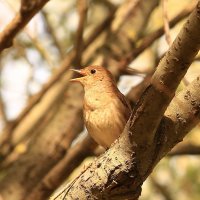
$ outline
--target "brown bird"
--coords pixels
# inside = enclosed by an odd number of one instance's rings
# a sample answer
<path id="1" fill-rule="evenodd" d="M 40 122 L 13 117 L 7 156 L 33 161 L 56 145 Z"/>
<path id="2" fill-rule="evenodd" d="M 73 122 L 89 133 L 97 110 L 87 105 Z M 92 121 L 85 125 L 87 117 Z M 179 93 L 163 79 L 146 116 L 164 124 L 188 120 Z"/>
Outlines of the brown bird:
<path id="1" fill-rule="evenodd" d="M 107 149 L 119 136 L 122 132 L 129 117 L 131 112 L 131 108 L 129 104 L 124 96 L 119 90 L 111 74 L 108 70 L 103 67 L 99 66 L 89 66 L 80 70 L 72 70 L 82 75 L 82 77 L 73 79 L 70 81 L 80 82 L 84 89 L 84 109 L 83 107 L 84 115 L 84 121 L 87 129 L 89 133 L 96 142 L 100 145 Z"/>

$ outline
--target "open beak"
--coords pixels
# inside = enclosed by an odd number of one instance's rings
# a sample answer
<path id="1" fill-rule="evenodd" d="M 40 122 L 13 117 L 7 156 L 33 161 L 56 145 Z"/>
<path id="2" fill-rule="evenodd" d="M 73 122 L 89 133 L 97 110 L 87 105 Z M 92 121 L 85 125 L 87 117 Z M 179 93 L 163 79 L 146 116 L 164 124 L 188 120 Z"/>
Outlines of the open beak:
<path id="1" fill-rule="evenodd" d="M 82 70 L 70 69 L 70 70 L 75 72 L 81 75 L 82 75 L 82 77 L 76 78 L 69 80 L 72 82 L 80 82 L 85 75 L 86 77 L 86 73 Z"/>

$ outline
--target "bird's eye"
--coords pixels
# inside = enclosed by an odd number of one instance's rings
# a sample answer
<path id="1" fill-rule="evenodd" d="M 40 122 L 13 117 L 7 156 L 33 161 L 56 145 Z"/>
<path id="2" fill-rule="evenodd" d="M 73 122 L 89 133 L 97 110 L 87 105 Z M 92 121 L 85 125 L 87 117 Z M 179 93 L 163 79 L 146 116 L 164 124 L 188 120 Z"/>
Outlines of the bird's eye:
<path id="1" fill-rule="evenodd" d="M 90 74 L 95 74 L 96 72 L 95 68 L 94 70 L 93 68 L 90 72 L 92 73 Z"/>

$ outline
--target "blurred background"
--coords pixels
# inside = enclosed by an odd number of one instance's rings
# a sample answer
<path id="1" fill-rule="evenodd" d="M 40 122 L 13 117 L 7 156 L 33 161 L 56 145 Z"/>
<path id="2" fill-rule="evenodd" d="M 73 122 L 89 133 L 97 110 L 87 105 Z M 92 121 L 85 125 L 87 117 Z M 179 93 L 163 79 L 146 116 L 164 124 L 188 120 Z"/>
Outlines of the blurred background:
<path id="1" fill-rule="evenodd" d="M 0 168 L 0 194 L 10 196 L 6 199 L 31 199 L 37 192 L 41 195 L 35 199 L 45 199 L 64 181 L 69 181 L 79 173 L 83 167 L 89 163 L 98 153 L 92 144 L 84 148 L 86 131 L 83 126 L 82 113 L 82 98 L 83 92 L 79 85 L 71 85 L 68 80 L 73 76 L 68 69 L 81 67 L 94 64 L 108 67 L 115 77 L 122 93 L 126 94 L 133 107 L 146 86 L 159 61 L 168 49 L 178 33 L 195 4 L 197 0 L 113 0 L 66 0 L 51 0 L 44 7 L 15 38 L 13 46 L 2 53 L 0 60 Z M 200 127 L 197 126 L 174 151 L 161 161 L 144 185 L 141 200 L 173 200 L 177 199 L 188 200 L 200 200 Z M 17 0 L 0 0 L 0 31 L 3 31 L 6 26 L 14 17 L 19 10 L 21 1 Z M 177 92 L 187 86 L 200 72 L 200 55 L 198 55 L 188 71 Z M 37 189 L 50 172 L 54 173 L 55 177 L 60 173 L 60 177 L 47 193 L 41 194 L 41 190 Z M 58 172 L 53 171 L 60 162 L 63 168 Z M 27 186 L 23 185 L 25 179 Z M 27 174 L 31 170 L 32 174 Z"/>

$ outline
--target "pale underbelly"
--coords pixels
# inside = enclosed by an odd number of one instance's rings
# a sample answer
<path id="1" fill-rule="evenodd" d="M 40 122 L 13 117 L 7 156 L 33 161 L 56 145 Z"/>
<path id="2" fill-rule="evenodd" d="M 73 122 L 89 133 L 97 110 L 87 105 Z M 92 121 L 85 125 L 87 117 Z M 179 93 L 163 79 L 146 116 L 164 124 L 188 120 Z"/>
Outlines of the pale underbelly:
<path id="1" fill-rule="evenodd" d="M 126 120 L 121 113 L 117 113 L 111 112 L 110 108 L 109 111 L 105 110 L 96 110 L 92 112 L 89 112 L 85 113 L 85 121 L 86 127 L 89 133 L 97 143 L 106 148 L 110 147 L 111 144 L 119 137 L 123 130 L 126 122 Z"/>

